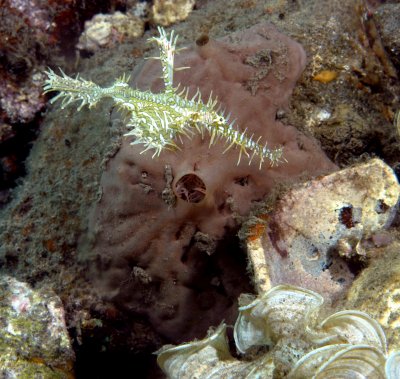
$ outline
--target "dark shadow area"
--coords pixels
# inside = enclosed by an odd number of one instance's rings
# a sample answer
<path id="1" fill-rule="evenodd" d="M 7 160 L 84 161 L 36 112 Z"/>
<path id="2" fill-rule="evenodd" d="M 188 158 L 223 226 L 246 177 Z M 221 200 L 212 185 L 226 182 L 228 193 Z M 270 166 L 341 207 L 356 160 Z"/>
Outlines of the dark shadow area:
<path id="1" fill-rule="evenodd" d="M 112 304 L 103 304 L 91 313 L 94 320 L 98 320 L 96 324 L 87 325 L 71 330 L 76 356 L 76 363 L 75 370 L 77 379 L 106 379 L 110 378 L 127 379 L 160 379 L 165 377 L 157 365 L 155 352 L 164 344 L 178 344 L 189 340 L 183 336 L 188 331 L 180 327 L 181 335 L 176 335 L 176 341 L 169 340 L 161 334 L 156 325 L 152 324 L 149 316 L 135 313 Z M 192 318 L 194 323 L 201 323 L 205 328 L 193 338 L 202 339 L 206 337 L 207 329 L 211 326 L 217 326 L 223 321 L 232 326 L 237 316 L 237 299 L 240 293 L 254 292 L 247 271 L 247 261 L 245 253 L 236 234 L 231 234 L 218 243 L 216 250 L 210 257 L 193 246 L 189 255 L 202 253 L 205 257 L 200 262 L 196 260 L 199 270 L 197 278 L 196 299 L 189 300 L 190 304 L 194 301 L 206 301 L 214 290 L 220 297 L 227 298 L 232 306 L 226 308 L 226 314 L 220 313 L 217 317 L 208 304 L 193 310 Z M 188 256 L 188 262 L 195 258 Z M 233 339 L 231 331 L 228 336 Z"/>

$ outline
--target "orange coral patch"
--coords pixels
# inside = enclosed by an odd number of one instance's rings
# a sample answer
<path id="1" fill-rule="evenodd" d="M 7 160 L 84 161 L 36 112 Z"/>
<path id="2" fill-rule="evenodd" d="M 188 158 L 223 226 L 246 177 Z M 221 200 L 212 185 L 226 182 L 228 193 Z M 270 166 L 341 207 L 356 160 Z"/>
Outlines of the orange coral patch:
<path id="1" fill-rule="evenodd" d="M 248 240 L 250 242 L 252 242 L 258 239 L 263 235 L 265 231 L 267 226 L 267 222 L 261 222 L 254 225 L 249 229 L 249 233 Z M 263 220 L 266 221 L 268 220 L 268 216 L 267 214 L 263 214 L 258 216 L 258 218 Z"/>

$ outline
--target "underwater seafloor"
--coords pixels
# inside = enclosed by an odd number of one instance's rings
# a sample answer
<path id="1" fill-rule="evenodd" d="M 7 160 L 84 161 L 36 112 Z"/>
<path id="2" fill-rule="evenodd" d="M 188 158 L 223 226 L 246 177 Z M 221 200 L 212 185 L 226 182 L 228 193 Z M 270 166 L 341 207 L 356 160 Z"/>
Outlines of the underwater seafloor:
<path id="1" fill-rule="evenodd" d="M 400 378 L 400 337 L 400 221 L 398 211 L 400 160 L 400 17 L 400 5 L 395 1 L 278 0 L 188 1 L 153 1 L 161 8 L 145 11 L 145 2 L 108 1 L 100 7 L 94 2 L 52 2 L 7 0 L 2 4 L 0 34 L 1 117 L 0 136 L 1 179 L 0 198 L 0 377 L 24 378 L 157 378 L 226 377 L 317 378 L 335 377 Z M 152 159 L 152 152 L 128 143 L 124 118 L 109 99 L 89 109 L 72 104 L 61 110 L 60 102 L 48 103 L 53 94 L 42 95 L 46 66 L 108 87 L 125 73 L 131 74 L 130 84 L 144 90 L 161 91 L 159 60 L 145 60 L 159 52 L 147 39 L 157 35 L 157 24 L 179 35 L 177 65 L 190 68 L 176 72 L 175 83 L 188 87 L 193 97 L 198 87 L 205 103 L 212 92 L 240 128 L 273 146 L 283 146 L 285 160 L 272 167 L 266 161 L 260 170 L 256 157 L 250 165 L 244 156 L 237 166 L 238 148 L 226 151 L 222 139 L 209 147 L 209 136 L 183 137 L 177 152 L 164 152 Z M 99 17 L 90 37 L 82 37 L 85 21 L 100 13 L 109 14 L 122 12 L 113 27 Z M 198 340 L 179 349 L 165 348 L 159 354 L 159 369 L 154 352 L 168 344 L 176 345 Z"/>

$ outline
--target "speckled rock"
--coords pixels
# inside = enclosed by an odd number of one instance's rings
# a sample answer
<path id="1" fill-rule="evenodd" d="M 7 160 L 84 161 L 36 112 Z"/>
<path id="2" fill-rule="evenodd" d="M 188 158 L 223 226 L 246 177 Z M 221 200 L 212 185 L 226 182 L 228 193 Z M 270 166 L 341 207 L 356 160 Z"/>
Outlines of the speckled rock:
<path id="1" fill-rule="evenodd" d="M 63 307 L 59 298 L 52 292 L 45 290 L 34 290 L 28 284 L 7 276 L 2 276 L 0 282 L 0 377 L 25 379 L 38 378 L 44 379 L 73 378 L 72 367 L 74 360 L 74 355 L 65 324 Z"/>
<path id="2" fill-rule="evenodd" d="M 89 21 L 85 21 L 85 29 L 79 39 L 79 42 L 77 46 L 78 49 L 93 52 L 103 47 L 109 47 L 113 44 L 120 42 L 127 39 L 131 39 L 142 36 L 144 31 L 144 21 L 140 18 L 132 14 L 124 14 L 118 11 L 113 14 L 97 14 Z"/>
<path id="3" fill-rule="evenodd" d="M 400 243 L 397 241 L 383 248 L 377 248 L 372 252 L 376 257 L 354 282 L 349 290 L 345 307 L 349 307 L 361 310 L 366 312 L 379 321 L 379 322 L 385 329 L 391 351 L 400 349 L 400 247 Z"/>
<path id="4" fill-rule="evenodd" d="M 166 26 L 170 25 L 177 22 L 185 20 L 189 15 L 193 8 L 195 4 L 195 0 L 155 0 L 152 9 L 152 17 L 154 22 L 159 25 Z"/>
<path id="5" fill-rule="evenodd" d="M 40 110 L 44 107 L 45 101 L 42 91 L 42 86 L 44 75 L 41 71 L 33 71 L 23 83 L 13 84 L 2 80 L 0 87 L 0 106 L 3 111 L 6 112 L 9 118 L 13 122 L 30 122 Z"/>
<path id="6" fill-rule="evenodd" d="M 392 169 L 381 160 L 373 159 L 367 163 L 345 169 L 311 181 L 289 191 L 278 202 L 272 214 L 267 216 L 266 229 L 259 238 L 249 239 L 248 245 L 249 255 L 253 265 L 256 285 L 261 292 L 267 290 L 272 286 L 283 283 L 297 285 L 320 292 L 327 298 L 333 299 L 343 294 L 344 290 L 351 284 L 353 276 L 346 262 L 346 258 L 364 258 L 366 253 L 362 242 L 391 223 L 400 192 L 400 188 Z"/>
<path id="7" fill-rule="evenodd" d="M 399 65 L 400 63 L 400 21 L 398 15 L 400 11 L 400 4 L 394 2 L 392 3 L 383 4 L 376 10 L 376 17 L 377 25 L 379 29 L 383 44 L 391 58 L 394 64 Z"/>

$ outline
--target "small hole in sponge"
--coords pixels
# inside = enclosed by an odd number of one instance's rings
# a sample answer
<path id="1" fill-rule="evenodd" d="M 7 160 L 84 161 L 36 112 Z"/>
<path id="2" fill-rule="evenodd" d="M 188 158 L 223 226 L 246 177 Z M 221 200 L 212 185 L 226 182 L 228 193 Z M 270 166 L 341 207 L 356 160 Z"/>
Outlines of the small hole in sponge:
<path id="1" fill-rule="evenodd" d="M 242 176 L 244 177 L 239 177 L 234 179 L 234 183 L 242 186 L 247 186 L 249 183 L 249 176 Z"/>
<path id="2" fill-rule="evenodd" d="M 177 197 L 181 199 L 190 203 L 198 203 L 203 200 L 206 195 L 206 188 L 205 184 L 202 179 L 198 176 L 194 174 L 186 174 L 181 177 L 175 184 L 175 192 Z"/>

